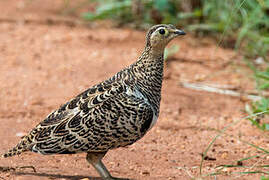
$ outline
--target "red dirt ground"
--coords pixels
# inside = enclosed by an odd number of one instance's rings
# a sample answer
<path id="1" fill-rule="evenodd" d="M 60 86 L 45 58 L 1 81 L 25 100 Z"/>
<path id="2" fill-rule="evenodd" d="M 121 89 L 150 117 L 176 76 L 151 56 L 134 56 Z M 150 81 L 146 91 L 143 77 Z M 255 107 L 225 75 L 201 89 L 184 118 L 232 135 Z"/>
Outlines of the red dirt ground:
<path id="1" fill-rule="evenodd" d="M 254 85 L 250 82 L 251 73 L 244 65 L 239 55 L 228 49 L 217 48 L 213 40 L 197 38 L 189 33 L 185 37 L 175 40 L 170 44 L 176 44 L 180 46 L 180 51 L 169 60 L 165 68 L 165 79 L 163 85 L 161 112 L 157 125 L 141 140 L 128 148 L 120 148 L 109 152 L 103 160 L 113 175 L 119 177 L 126 177 L 139 180 L 164 180 L 200 178 L 205 179 L 214 179 L 214 175 L 203 177 L 199 175 L 199 167 L 202 159 L 201 154 L 208 146 L 214 137 L 226 126 L 234 122 L 239 122 L 228 128 L 222 136 L 218 138 L 208 152 L 208 156 L 216 159 L 210 160 L 205 160 L 202 169 L 202 175 L 219 171 L 222 175 L 217 175 L 216 179 L 259 179 L 260 174 L 245 175 L 232 173 L 239 172 L 261 170 L 258 166 L 268 164 L 269 158 L 260 151 L 246 144 L 242 140 L 259 146 L 265 149 L 269 149 L 268 135 L 254 127 L 246 120 L 238 121 L 247 114 L 244 111 L 245 99 L 212 93 L 192 90 L 181 87 L 179 83 L 183 81 L 208 83 L 234 86 L 243 90 L 253 89 Z M 0 83 L 0 120 L 1 154 L 15 145 L 19 141 L 20 137 L 24 135 L 54 109 L 87 88 L 111 76 L 124 67 L 132 63 L 139 55 L 143 49 L 145 32 L 137 31 L 126 28 L 121 29 L 99 25 L 92 23 L 90 27 L 71 22 L 77 22 L 78 18 L 59 15 L 63 7 L 63 1 L 43 1 L 39 0 L 31 1 L 1 0 L 0 5 Z M 0 179 L 32 180 L 47 179 L 91 179 L 98 176 L 97 172 L 85 161 L 85 154 L 44 156 L 29 152 L 22 155 L 0 160 Z M 217 166 L 225 164 L 236 164 L 237 160 L 248 157 L 259 154 L 259 158 L 244 161 L 243 165 L 249 168 L 225 168 L 221 170 Z M 29 169 L 20 169 L 4 171 L 4 167 L 16 167 L 19 166 L 33 166 L 37 169 L 36 173 Z"/>

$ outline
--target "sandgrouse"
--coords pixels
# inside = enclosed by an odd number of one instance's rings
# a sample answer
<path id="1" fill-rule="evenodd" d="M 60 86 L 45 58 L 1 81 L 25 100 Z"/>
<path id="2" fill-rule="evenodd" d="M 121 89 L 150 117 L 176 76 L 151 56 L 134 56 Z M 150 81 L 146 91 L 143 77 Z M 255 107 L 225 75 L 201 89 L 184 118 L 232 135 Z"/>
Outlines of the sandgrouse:
<path id="1" fill-rule="evenodd" d="M 112 77 L 88 89 L 71 100 L 50 114 L 40 123 L 13 148 L 3 155 L 3 157 L 8 157 L 20 154 L 26 151 L 31 151 L 46 155 L 53 154 L 70 154 L 83 152 L 87 153 L 86 160 L 93 165 L 103 179 L 109 180 L 118 178 L 112 177 L 101 160 L 110 149 L 127 146 L 132 144 L 143 137 L 149 129 L 151 129 L 156 122 L 159 114 L 163 73 L 163 56 L 165 47 L 171 40 L 180 35 L 185 35 L 184 31 L 177 29 L 172 25 L 161 24 L 151 27 L 148 31 L 146 37 L 146 45 L 142 54 L 137 61 L 119 72 Z"/>

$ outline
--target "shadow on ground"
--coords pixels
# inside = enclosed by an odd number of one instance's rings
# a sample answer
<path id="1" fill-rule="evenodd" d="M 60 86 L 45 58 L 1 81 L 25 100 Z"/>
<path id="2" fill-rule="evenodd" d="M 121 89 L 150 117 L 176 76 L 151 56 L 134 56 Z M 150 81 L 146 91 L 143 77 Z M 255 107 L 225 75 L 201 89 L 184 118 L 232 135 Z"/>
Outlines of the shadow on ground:
<path id="1" fill-rule="evenodd" d="M 28 175 L 32 176 L 43 177 L 62 179 L 73 180 L 79 180 L 85 178 L 87 178 L 91 180 L 103 180 L 102 178 L 98 177 L 85 176 L 77 175 L 66 175 L 56 174 L 40 173 L 36 173 L 20 172 L 15 172 L 14 174 L 18 176 L 30 176 Z M 116 179 L 119 180 L 136 180 L 134 179 L 118 178 Z"/>

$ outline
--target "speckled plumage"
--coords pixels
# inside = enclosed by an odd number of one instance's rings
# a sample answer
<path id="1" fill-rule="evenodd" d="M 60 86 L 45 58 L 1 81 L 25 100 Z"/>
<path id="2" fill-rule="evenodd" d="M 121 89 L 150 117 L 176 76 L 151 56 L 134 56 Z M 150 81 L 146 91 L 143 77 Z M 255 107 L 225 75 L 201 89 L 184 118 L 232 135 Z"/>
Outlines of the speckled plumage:
<path id="1" fill-rule="evenodd" d="M 179 35 L 185 33 L 171 25 L 155 25 L 147 32 L 146 46 L 142 54 L 136 62 L 118 73 L 112 77 L 96 85 L 80 94 L 49 115 L 39 124 L 12 149 L 2 156 L 9 157 L 27 151 L 31 151 L 43 154 L 66 154 L 82 152 L 93 153 L 102 153 L 103 155 L 97 160 L 100 160 L 108 150 L 132 144 L 144 136 L 149 129 L 154 125 L 158 117 L 161 97 L 161 92 L 163 73 L 163 55 L 164 49 L 170 40 Z M 165 33 L 168 32 L 167 38 L 158 31 L 165 28 Z M 103 178 L 113 178 L 111 177 L 105 177 L 99 172 Z M 87 155 L 87 160 L 90 161 L 89 159 Z"/>

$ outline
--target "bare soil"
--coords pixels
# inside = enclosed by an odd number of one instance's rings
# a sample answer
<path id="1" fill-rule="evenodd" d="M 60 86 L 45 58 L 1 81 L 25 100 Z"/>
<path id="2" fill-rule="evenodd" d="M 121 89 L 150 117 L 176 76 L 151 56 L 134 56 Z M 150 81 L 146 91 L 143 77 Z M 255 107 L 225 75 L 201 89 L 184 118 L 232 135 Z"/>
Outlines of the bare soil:
<path id="1" fill-rule="evenodd" d="M 199 177 L 199 169 L 203 153 L 220 130 L 229 125 L 224 134 L 220 136 L 209 150 L 202 167 L 202 175 L 215 172 L 219 169 L 221 173 L 216 179 L 260 179 L 260 174 L 235 174 L 239 172 L 261 170 L 257 166 L 269 163 L 269 157 L 242 141 L 257 145 L 265 149 L 269 149 L 268 135 L 251 125 L 249 121 L 241 119 L 247 115 L 244 111 L 245 97 L 235 97 L 187 89 L 180 86 L 180 82 L 198 82 L 232 86 L 243 91 L 254 89 L 251 72 L 244 64 L 241 57 L 234 51 L 217 47 L 215 41 L 207 38 L 199 38 L 189 33 L 185 37 L 175 40 L 171 43 L 181 46 L 179 52 L 167 61 L 165 69 L 165 79 L 163 85 L 161 108 L 161 114 L 155 127 L 140 141 L 128 147 L 112 150 L 104 157 L 104 162 L 112 174 L 117 177 L 126 177 L 139 180 L 156 180 L 190 179 L 194 177 Z M 114 28 L 105 24 L 91 23 L 88 27 L 79 23 L 78 18 L 61 14 L 64 7 L 63 1 L 55 1 L 49 0 L 45 2 L 40 0 L 31 1 L 1 0 L 0 5 L 0 136 L 1 143 L 0 152 L 2 154 L 17 143 L 22 136 L 26 134 L 52 111 L 68 100 L 89 87 L 111 76 L 124 67 L 135 61 L 143 49 L 145 32 L 133 30 L 126 28 Z M 32 180 L 47 179 L 92 179 L 99 176 L 96 172 L 85 160 L 85 154 L 45 156 L 29 152 L 10 158 L 0 160 L 0 179 Z M 244 161 L 243 165 L 249 168 L 225 168 L 220 170 L 219 165 L 228 164 L 236 165 L 237 160 L 254 155 L 259 155 L 259 157 Z M 15 168 L 22 166 L 34 166 L 37 172 L 29 168 Z M 202 179 L 214 179 L 214 176 L 207 176 Z"/>

